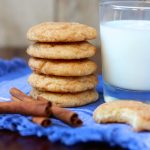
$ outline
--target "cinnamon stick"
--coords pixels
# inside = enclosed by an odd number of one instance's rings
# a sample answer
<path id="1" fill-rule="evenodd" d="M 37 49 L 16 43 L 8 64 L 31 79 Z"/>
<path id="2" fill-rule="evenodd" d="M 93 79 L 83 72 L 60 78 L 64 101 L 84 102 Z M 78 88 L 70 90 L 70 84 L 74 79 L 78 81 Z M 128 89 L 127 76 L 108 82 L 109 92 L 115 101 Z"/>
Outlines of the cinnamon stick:
<path id="1" fill-rule="evenodd" d="M 51 108 L 51 103 L 47 102 L 46 104 L 45 101 L 42 105 L 42 103 L 29 102 L 31 103 L 15 102 L 16 101 L 12 102 L 0 102 L 0 114 L 4 114 L 2 113 L 9 114 L 19 114 L 33 116 L 40 116 L 48 117 L 51 115 L 50 106 Z"/>
<path id="2" fill-rule="evenodd" d="M 32 122 L 33 122 L 42 126 L 47 127 L 51 125 L 51 121 L 50 118 L 42 117 L 32 117 Z"/>
<path id="3" fill-rule="evenodd" d="M 43 100 L 39 101 L 38 101 L 34 99 L 30 96 L 27 95 L 18 89 L 14 87 L 10 89 L 10 93 L 12 96 L 12 100 L 16 101 L 29 102 L 34 102 L 43 104 L 43 103 L 47 104 L 49 102 L 49 105 L 52 105 L 50 101 L 42 101 Z"/>
<path id="4" fill-rule="evenodd" d="M 32 118 L 32 122 L 33 122 L 42 126 L 47 127 L 51 125 L 51 121 L 50 118 L 44 117 L 37 117 L 33 116 Z M 14 101 L 19 102 L 25 102 L 23 101 L 22 101 L 19 99 L 13 96 L 10 98 Z M 29 101 L 29 103 L 30 103 L 30 102 Z"/>
<path id="5" fill-rule="evenodd" d="M 78 118 L 78 114 L 72 111 L 62 108 L 58 107 L 53 105 L 53 106 L 47 108 L 47 111 L 56 118 L 63 121 L 64 122 L 72 126 L 78 126 L 82 125 L 82 121 Z M 26 94 L 19 90 L 15 88 L 12 88 L 10 91 L 11 95 L 13 96 L 12 99 L 16 100 L 27 101 L 31 102 L 34 101 L 37 103 L 41 104 L 45 103 L 49 103 L 47 102 L 49 101 L 44 98 L 40 96 L 37 97 L 37 101 L 36 101 L 32 98 L 26 95 Z"/>
<path id="6" fill-rule="evenodd" d="M 15 97 L 21 101 L 32 101 L 35 99 L 33 99 L 29 96 L 28 96 L 24 93 L 18 89 L 14 87 L 9 90 L 11 91 L 9 91 L 12 96 Z"/>
<path id="7" fill-rule="evenodd" d="M 82 121 L 78 118 L 78 114 L 72 111 L 62 108 L 54 106 L 53 106 L 49 109 L 51 109 L 52 115 L 58 119 L 59 119 L 68 124 L 72 126 L 78 126 L 82 125 Z"/>
<path id="8" fill-rule="evenodd" d="M 51 112 L 54 117 L 60 120 L 61 120 L 66 123 L 72 126 L 80 126 L 82 125 L 82 121 L 78 118 L 78 114 L 72 111 L 62 108 L 58 107 L 53 105 L 50 109 L 51 109 Z M 38 95 L 37 100 L 42 101 L 47 101 L 46 99 L 40 96 L 39 97 Z"/>
<path id="9" fill-rule="evenodd" d="M 41 96 L 37 96 L 37 101 L 42 101 L 44 102 L 48 101 L 48 100 Z"/>
<path id="10" fill-rule="evenodd" d="M 21 102 L 21 100 L 13 96 L 12 95 L 11 100 L 12 100 L 16 102 Z"/>

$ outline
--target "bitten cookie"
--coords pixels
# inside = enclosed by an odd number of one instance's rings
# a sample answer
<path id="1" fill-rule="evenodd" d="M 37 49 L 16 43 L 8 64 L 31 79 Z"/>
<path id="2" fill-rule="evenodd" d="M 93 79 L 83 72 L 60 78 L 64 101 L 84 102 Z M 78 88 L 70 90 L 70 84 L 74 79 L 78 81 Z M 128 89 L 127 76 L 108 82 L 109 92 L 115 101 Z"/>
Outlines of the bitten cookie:
<path id="1" fill-rule="evenodd" d="M 34 74 L 31 74 L 28 80 L 30 85 L 35 88 L 39 89 L 41 91 L 59 92 L 68 92 L 72 93 L 84 91 L 86 90 L 95 88 L 96 84 L 98 83 L 98 79 L 97 79 L 96 75 L 92 75 L 80 77 L 68 77 L 50 76 L 46 76 L 33 73 Z"/>
<path id="2" fill-rule="evenodd" d="M 75 43 L 76 42 L 72 43 L 36 43 L 28 47 L 27 52 L 30 56 L 47 59 L 78 59 L 91 57 L 95 55 L 96 51 L 96 47 L 91 44 L 87 42 L 81 42 Z"/>
<path id="3" fill-rule="evenodd" d="M 130 124 L 133 128 L 134 130 L 139 131 L 146 130 L 150 130 L 150 105 L 141 102 L 125 100 L 124 101 L 118 100 L 116 101 L 108 102 L 101 105 L 94 111 L 93 116 L 94 120 L 98 123 L 108 123 L 117 122 Z"/>
<path id="4" fill-rule="evenodd" d="M 84 105 L 94 102 L 98 99 L 98 93 L 96 91 L 92 90 L 90 90 L 78 93 L 70 94 L 72 93 L 58 93 L 46 92 L 42 92 L 36 89 L 32 89 L 32 91 L 30 93 L 33 98 L 37 99 L 37 96 L 39 96 L 43 97 L 48 100 L 52 102 L 54 104 L 61 107 L 75 107 Z"/>
<path id="5" fill-rule="evenodd" d="M 92 39 L 96 38 L 97 34 L 95 29 L 86 25 L 81 24 L 77 23 L 58 22 L 46 22 L 34 26 L 30 28 L 28 32 L 27 33 L 27 38 L 30 40 L 40 42 L 70 42 L 83 41 Z"/>
<path id="6" fill-rule="evenodd" d="M 29 61 L 29 65 L 31 68 L 33 70 L 38 73 L 42 73 L 48 75 L 65 76 L 83 76 L 93 74 L 96 70 L 97 66 L 96 63 L 87 59 L 83 60 L 69 60 L 71 61 L 63 60 L 49 60 L 34 58 L 30 58 Z"/>

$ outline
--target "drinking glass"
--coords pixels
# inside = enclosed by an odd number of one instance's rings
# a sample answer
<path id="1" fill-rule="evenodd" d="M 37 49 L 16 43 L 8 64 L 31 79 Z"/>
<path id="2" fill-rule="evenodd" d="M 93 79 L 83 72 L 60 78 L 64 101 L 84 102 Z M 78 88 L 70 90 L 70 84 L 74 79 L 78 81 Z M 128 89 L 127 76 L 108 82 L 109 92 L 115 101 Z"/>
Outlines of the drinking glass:
<path id="1" fill-rule="evenodd" d="M 102 64 L 102 71 L 104 82 L 104 99 L 106 102 L 114 100 L 136 100 L 148 103 L 150 103 L 150 2 L 133 0 L 135 1 L 127 1 L 105 1 L 100 3 L 100 34 L 101 42 Z"/>

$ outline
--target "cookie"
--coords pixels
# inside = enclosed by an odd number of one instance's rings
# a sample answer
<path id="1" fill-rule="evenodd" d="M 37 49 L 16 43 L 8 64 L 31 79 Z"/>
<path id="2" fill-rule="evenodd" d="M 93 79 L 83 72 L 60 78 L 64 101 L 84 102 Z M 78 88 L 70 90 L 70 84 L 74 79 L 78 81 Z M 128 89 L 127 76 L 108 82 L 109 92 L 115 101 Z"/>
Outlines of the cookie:
<path id="1" fill-rule="evenodd" d="M 98 82 L 96 75 L 92 75 L 80 77 L 68 77 L 50 76 L 46 76 L 33 73 L 34 74 L 31 74 L 28 80 L 30 85 L 35 88 L 39 89 L 41 91 L 59 92 L 68 92 L 73 93 L 77 92 L 86 91 L 86 90 L 95 88 L 95 87 Z"/>
<path id="2" fill-rule="evenodd" d="M 94 111 L 93 116 L 94 120 L 98 123 L 114 123 L 112 122 L 126 123 L 131 125 L 135 131 L 150 130 L 150 105 L 140 102 L 136 101 L 122 100 L 115 100 L 117 101 L 108 102 L 101 105 Z"/>
<path id="3" fill-rule="evenodd" d="M 97 66 L 96 63 L 87 59 L 81 60 L 69 60 L 71 61 L 63 60 L 50 60 L 34 58 L 30 58 L 29 61 L 29 65 L 31 68 L 33 70 L 38 73 L 40 73 L 48 75 L 65 76 L 83 76 L 93 74 L 96 70 Z"/>
<path id="4" fill-rule="evenodd" d="M 27 52 L 30 56 L 47 59 L 79 59 L 91 57 L 95 55 L 96 51 L 96 47 L 91 44 L 87 42 L 77 42 L 79 43 L 74 42 L 74 43 L 41 43 L 36 43 L 28 47 Z"/>
<path id="5" fill-rule="evenodd" d="M 81 24 L 77 23 L 61 22 L 46 22 L 34 26 L 29 29 L 27 33 L 27 38 L 30 40 L 40 42 L 70 42 L 83 41 L 87 40 L 94 39 L 96 38 L 97 34 L 95 29 L 86 25 Z"/>
<path id="6" fill-rule="evenodd" d="M 98 99 L 98 93 L 94 90 L 90 90 L 78 93 L 70 94 L 72 93 L 58 93 L 46 92 L 42 92 L 36 89 L 32 89 L 32 92 L 31 90 L 30 94 L 33 98 L 37 99 L 37 96 L 39 96 L 43 97 L 48 100 L 52 102 L 54 104 L 61 107 L 75 107 L 84 105 L 94 102 Z"/>

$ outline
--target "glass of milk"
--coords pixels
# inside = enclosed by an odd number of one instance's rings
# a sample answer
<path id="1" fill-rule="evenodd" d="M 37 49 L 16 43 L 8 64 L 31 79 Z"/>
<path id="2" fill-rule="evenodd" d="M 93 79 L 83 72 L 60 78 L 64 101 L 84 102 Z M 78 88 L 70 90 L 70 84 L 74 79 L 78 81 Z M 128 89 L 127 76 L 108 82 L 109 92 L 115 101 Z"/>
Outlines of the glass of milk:
<path id="1" fill-rule="evenodd" d="M 101 42 L 102 64 L 102 70 L 104 82 L 104 99 L 106 102 L 114 100 L 137 100 L 145 102 L 150 104 L 150 2 L 142 1 L 126 1 L 128 0 L 120 1 L 108 1 L 104 0 L 106 1 L 100 3 L 100 34 Z"/>

